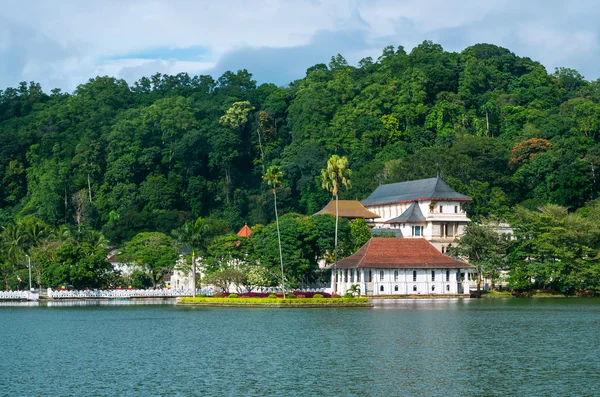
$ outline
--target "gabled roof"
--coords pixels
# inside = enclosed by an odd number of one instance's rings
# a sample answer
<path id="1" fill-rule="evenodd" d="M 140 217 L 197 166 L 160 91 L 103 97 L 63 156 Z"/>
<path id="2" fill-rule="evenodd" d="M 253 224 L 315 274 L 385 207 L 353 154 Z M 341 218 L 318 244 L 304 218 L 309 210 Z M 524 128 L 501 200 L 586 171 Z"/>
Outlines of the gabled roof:
<path id="1" fill-rule="evenodd" d="M 248 237 L 252 234 L 252 230 L 246 225 L 245 226 L 241 228 L 237 235 L 241 237 Z"/>
<path id="2" fill-rule="evenodd" d="M 339 206 L 339 212 L 338 216 L 342 218 L 348 218 L 353 219 L 358 218 L 371 219 L 380 217 L 379 215 L 366 209 L 358 200 L 338 200 Z M 335 200 L 331 200 L 323 209 L 319 211 L 315 214 L 330 214 L 335 215 L 336 211 Z"/>
<path id="3" fill-rule="evenodd" d="M 469 201 L 472 199 L 455 191 L 443 181 L 439 178 L 429 178 L 420 180 L 381 185 L 376 188 L 374 192 L 365 199 L 360 202 L 364 205 L 367 206 L 410 201 L 437 200 L 456 200 Z"/>
<path id="4" fill-rule="evenodd" d="M 449 269 L 474 268 L 470 264 L 455 259 L 445 255 L 440 252 L 431 244 L 426 240 L 422 238 L 372 238 L 354 254 L 337 262 L 337 268 L 382 268 L 405 269 Z"/>
<path id="5" fill-rule="evenodd" d="M 426 219 L 421 210 L 418 202 L 414 201 L 401 215 L 395 218 L 389 220 L 383 223 L 402 223 L 407 222 L 405 223 L 416 222 L 424 222 Z"/>

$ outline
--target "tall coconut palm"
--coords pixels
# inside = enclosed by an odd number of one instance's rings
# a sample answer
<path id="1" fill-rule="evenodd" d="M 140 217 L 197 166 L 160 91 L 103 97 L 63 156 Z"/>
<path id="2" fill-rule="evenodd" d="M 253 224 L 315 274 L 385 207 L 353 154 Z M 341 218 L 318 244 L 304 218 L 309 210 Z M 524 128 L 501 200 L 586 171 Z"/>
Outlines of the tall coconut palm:
<path id="1" fill-rule="evenodd" d="M 277 188 L 281 186 L 283 174 L 279 166 L 270 166 L 267 170 L 264 176 L 263 175 L 263 180 L 272 188 L 272 192 L 274 196 L 274 205 L 278 238 L 281 273 L 281 279 L 283 294 L 284 299 L 285 297 L 285 291 L 284 274 L 282 254 L 282 249 L 281 240 L 278 217 L 277 204 L 277 198 L 276 194 Z"/>
<path id="2" fill-rule="evenodd" d="M 200 252 L 201 256 L 205 254 L 208 247 L 215 237 L 226 232 L 224 225 L 209 218 L 204 218 L 200 217 L 195 221 L 188 221 L 179 228 L 173 231 L 174 236 L 179 243 L 184 247 L 190 249 L 192 254 L 192 271 L 193 295 L 196 296 L 196 253 Z"/>
<path id="3" fill-rule="evenodd" d="M 322 185 L 323 189 L 330 191 L 335 198 L 335 206 L 336 210 L 335 219 L 334 260 L 334 293 L 337 292 L 337 271 L 338 223 L 339 215 L 338 198 L 340 187 L 343 186 L 346 188 L 351 187 L 351 183 L 350 179 L 351 173 L 348 160 L 345 156 L 341 157 L 337 155 L 332 155 L 328 161 L 326 169 L 322 169 L 321 174 Z"/>

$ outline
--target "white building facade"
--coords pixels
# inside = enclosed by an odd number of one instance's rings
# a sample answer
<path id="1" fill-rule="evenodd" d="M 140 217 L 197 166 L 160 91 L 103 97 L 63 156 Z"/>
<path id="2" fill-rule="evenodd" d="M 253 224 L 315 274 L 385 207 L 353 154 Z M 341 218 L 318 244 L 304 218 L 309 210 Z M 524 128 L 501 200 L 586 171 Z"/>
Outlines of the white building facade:
<path id="1" fill-rule="evenodd" d="M 367 208 L 381 217 L 369 223 L 376 229 L 390 229 L 395 232 L 400 232 L 403 238 L 424 238 L 435 246 L 440 252 L 445 253 L 449 245 L 464 233 L 464 228 L 470 221 L 466 214 L 464 204 L 472 199 L 456 192 L 439 178 L 430 178 L 422 180 L 403 182 L 379 186 L 371 195 L 360 202 Z"/>
<path id="2" fill-rule="evenodd" d="M 469 295 L 471 284 L 475 285 L 475 268 L 469 264 L 440 253 L 432 244 L 423 239 L 381 238 L 371 238 L 357 253 L 341 260 L 332 271 L 332 283 L 331 288 L 340 294 L 344 294 L 354 285 L 358 285 L 362 295 Z"/>

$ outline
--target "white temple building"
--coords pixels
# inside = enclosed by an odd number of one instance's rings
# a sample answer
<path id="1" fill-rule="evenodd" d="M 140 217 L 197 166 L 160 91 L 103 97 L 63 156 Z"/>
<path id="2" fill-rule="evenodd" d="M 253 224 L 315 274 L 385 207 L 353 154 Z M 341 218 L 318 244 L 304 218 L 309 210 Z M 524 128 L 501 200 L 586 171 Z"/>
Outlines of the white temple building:
<path id="1" fill-rule="evenodd" d="M 470 294 L 470 283 L 475 283 L 475 267 L 469 264 L 440 253 L 433 245 L 424 239 L 386 238 L 372 238 L 354 254 L 339 261 L 332 268 L 331 289 L 342 295 L 354 285 L 358 285 L 362 295 L 417 295 L 421 294 L 432 295 L 465 295 Z"/>
<path id="2" fill-rule="evenodd" d="M 464 233 L 464 227 L 470 222 L 463 205 L 472 199 L 455 191 L 438 177 L 420 180 L 381 185 L 370 195 L 361 202 L 367 209 L 381 216 L 369 222 L 374 228 L 374 236 L 378 229 L 387 229 L 404 238 L 423 238 L 433 244 L 435 248 L 444 253 L 449 245 Z"/>

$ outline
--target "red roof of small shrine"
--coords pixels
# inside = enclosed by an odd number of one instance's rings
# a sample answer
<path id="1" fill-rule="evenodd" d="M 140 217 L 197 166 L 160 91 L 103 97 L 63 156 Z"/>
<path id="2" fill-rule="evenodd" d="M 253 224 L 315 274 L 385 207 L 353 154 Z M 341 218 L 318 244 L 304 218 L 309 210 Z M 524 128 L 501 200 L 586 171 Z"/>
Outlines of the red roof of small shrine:
<path id="1" fill-rule="evenodd" d="M 252 233 L 252 232 L 251 228 L 246 225 L 245 226 L 241 228 L 237 235 L 241 237 L 249 237 Z"/>
<path id="2" fill-rule="evenodd" d="M 423 238 L 372 238 L 354 254 L 337 262 L 337 268 L 399 268 L 416 269 L 429 268 L 433 269 L 448 268 L 472 268 L 473 266 L 465 262 L 460 261 L 445 255 L 438 251 L 433 245 Z"/>

